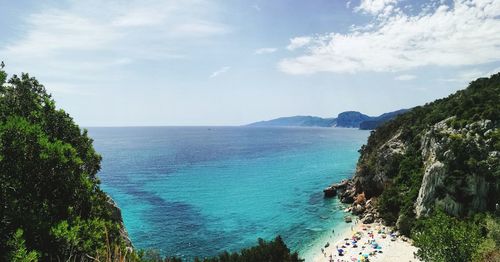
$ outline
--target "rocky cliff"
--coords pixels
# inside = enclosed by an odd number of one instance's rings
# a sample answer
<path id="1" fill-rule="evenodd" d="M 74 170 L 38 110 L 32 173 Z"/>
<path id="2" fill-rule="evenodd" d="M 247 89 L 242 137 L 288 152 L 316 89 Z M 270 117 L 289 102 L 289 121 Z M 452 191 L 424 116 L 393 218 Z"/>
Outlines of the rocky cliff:
<path id="1" fill-rule="evenodd" d="M 492 120 L 481 120 L 468 124 L 463 128 L 455 129 L 449 125 L 455 118 L 451 117 L 432 126 L 421 137 L 421 151 L 423 162 L 423 179 L 415 205 L 415 213 L 417 217 L 428 215 L 434 206 L 442 207 L 448 213 L 456 216 L 463 215 L 468 215 L 493 208 L 497 199 L 489 198 L 499 191 L 499 185 L 497 180 L 487 176 L 479 170 L 466 173 L 457 173 L 453 168 L 455 162 L 460 159 L 460 154 L 472 154 L 476 152 L 482 152 L 480 157 L 483 162 L 483 167 L 487 171 L 498 172 L 498 167 L 500 152 L 495 149 L 491 135 L 499 130 L 493 126 Z M 456 152 L 453 145 L 458 143 L 465 145 L 462 152 Z"/>
<path id="2" fill-rule="evenodd" d="M 437 208 L 442 209 L 449 214 L 459 217 L 464 217 L 478 212 L 494 211 L 500 200 L 500 73 L 487 78 L 483 78 L 472 82 L 469 87 L 450 96 L 411 110 L 384 124 L 372 132 L 366 145 L 361 148 L 360 155 L 355 174 L 352 179 L 328 188 L 336 192 L 342 202 L 353 204 L 350 210 L 367 221 L 379 219 L 387 223 L 408 228 L 412 226 L 414 220 L 427 215 Z"/>
<path id="3" fill-rule="evenodd" d="M 128 249 L 131 250 L 134 248 L 132 242 L 129 237 L 128 233 L 124 224 L 123 219 L 121 212 L 121 210 L 113 199 L 108 195 L 107 198 L 107 207 L 111 212 L 111 219 L 116 223 L 119 225 L 119 230 L 120 236 L 123 241 L 123 242 Z"/>

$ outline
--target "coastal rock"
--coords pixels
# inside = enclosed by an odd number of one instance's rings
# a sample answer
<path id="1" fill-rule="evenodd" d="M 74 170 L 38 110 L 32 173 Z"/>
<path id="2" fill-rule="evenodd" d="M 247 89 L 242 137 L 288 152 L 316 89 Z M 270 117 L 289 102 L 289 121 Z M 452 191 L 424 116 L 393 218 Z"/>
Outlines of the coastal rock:
<path id="1" fill-rule="evenodd" d="M 133 250 L 133 246 L 132 242 L 129 237 L 128 233 L 123 222 L 122 213 L 121 215 L 121 210 L 113 199 L 109 196 L 107 196 L 107 199 L 108 209 L 111 210 L 111 219 L 120 225 L 120 236 L 122 239 L 124 243 L 127 248 Z"/>
<path id="2" fill-rule="evenodd" d="M 359 204 L 355 205 L 352 209 L 352 213 L 356 215 L 360 215 L 361 214 L 365 211 L 365 207 L 363 205 Z"/>
<path id="3" fill-rule="evenodd" d="M 444 179 L 446 170 L 443 163 L 438 161 L 433 163 L 429 166 L 425 168 L 424 175 L 417 199 L 415 205 L 415 214 L 419 217 L 422 215 L 427 215 L 430 211 L 430 207 L 434 202 L 436 193 L 438 188 L 444 187 Z"/>
<path id="4" fill-rule="evenodd" d="M 391 168 L 395 165 L 392 163 L 399 161 L 406 151 L 406 147 L 401 136 L 401 131 L 399 131 L 386 142 L 381 145 L 378 149 L 374 160 L 367 159 L 368 155 L 366 154 L 362 154 L 356 168 L 356 172 L 353 178 L 354 188 L 357 194 L 364 193 L 367 199 L 380 195 L 395 171 Z M 376 162 L 373 164 L 369 164 L 374 161 Z"/>
<path id="5" fill-rule="evenodd" d="M 333 197 L 337 195 L 343 195 L 345 192 L 350 186 L 350 180 L 344 180 L 339 183 L 334 184 L 330 186 L 323 190 L 324 193 L 324 197 L 329 198 L 329 197 Z"/>
<path id="6" fill-rule="evenodd" d="M 490 209 L 495 206 L 495 192 L 499 191 L 500 185 L 491 182 L 481 174 L 477 173 L 457 176 L 452 174 L 450 168 L 457 159 L 459 153 L 450 148 L 455 140 L 463 141 L 472 147 L 491 149 L 483 156 L 488 168 L 493 169 L 497 168 L 500 161 L 500 153 L 494 150 L 493 141 L 490 137 L 497 129 L 491 129 L 491 121 L 483 120 L 472 123 L 460 128 L 454 128 L 449 125 L 455 119 L 452 117 L 439 122 L 427 129 L 420 136 L 421 141 L 419 150 L 422 157 L 423 169 L 423 177 L 417 198 L 414 205 L 414 211 L 417 217 L 428 215 L 434 207 L 439 206 L 451 215 L 462 216 Z M 391 170 L 390 166 L 399 166 L 394 164 L 401 160 L 406 151 L 406 147 L 400 131 L 383 143 L 372 156 L 375 156 L 375 165 L 368 170 L 365 165 L 369 160 L 362 154 L 353 179 L 343 181 L 330 187 L 339 198 L 342 203 L 352 204 L 349 211 L 353 214 L 362 217 L 362 221 L 372 221 L 379 218 L 376 208 L 376 198 L 383 190 L 397 170 Z M 400 218 L 396 223 L 403 227 L 406 223 L 405 218 Z"/>
<path id="7" fill-rule="evenodd" d="M 335 197 L 337 194 L 337 190 L 332 186 L 330 186 L 323 190 L 324 193 L 324 197 L 327 198 Z"/>
<path id="8" fill-rule="evenodd" d="M 373 214 L 366 214 L 361 220 L 362 223 L 365 224 L 370 224 L 374 222 L 374 218 Z"/>
<path id="9" fill-rule="evenodd" d="M 354 202 L 355 193 L 354 189 L 349 189 L 351 190 L 348 190 L 339 195 L 340 200 L 341 202 L 346 204 L 350 204 Z"/>
<path id="10" fill-rule="evenodd" d="M 483 120 L 471 123 L 462 128 L 454 128 L 449 125 L 454 119 L 454 116 L 437 123 L 422 135 L 421 142 L 421 151 L 424 169 L 424 174 L 418 196 L 414 206 L 415 214 L 419 217 L 427 215 L 432 211 L 433 207 L 438 206 L 442 208 L 449 214 L 457 216 L 463 216 L 489 209 L 495 204 L 493 199 L 488 196 L 494 192 L 498 192 L 498 186 L 488 181 L 488 179 L 481 174 L 477 173 L 471 173 L 464 175 L 454 175 L 450 168 L 457 160 L 458 156 L 456 154 L 461 152 L 455 152 L 449 148 L 458 142 L 466 144 L 473 152 L 475 148 L 492 149 L 491 140 L 484 136 L 492 133 L 496 129 L 491 129 L 491 121 L 487 120 Z M 498 163 L 500 160 L 493 149 L 488 154 L 481 156 L 486 159 L 485 163 Z M 495 164 L 486 167 L 489 168 L 495 168 Z"/>

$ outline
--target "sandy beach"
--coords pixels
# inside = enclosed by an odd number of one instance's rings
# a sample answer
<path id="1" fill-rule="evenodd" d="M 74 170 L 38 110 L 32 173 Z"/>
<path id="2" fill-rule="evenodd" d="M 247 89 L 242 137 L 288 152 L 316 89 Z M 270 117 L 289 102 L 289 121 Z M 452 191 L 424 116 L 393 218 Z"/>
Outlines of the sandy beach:
<path id="1" fill-rule="evenodd" d="M 418 249 L 411 244 L 411 240 L 393 233 L 391 234 L 393 229 L 382 225 L 378 223 L 366 224 L 359 222 L 353 222 L 351 228 L 339 233 L 332 232 L 332 241 L 323 243 L 323 247 L 319 248 L 313 252 L 313 256 L 305 262 L 313 261 L 314 262 L 327 262 L 332 261 L 336 262 L 371 261 L 406 262 L 416 262 L 421 261 L 414 257 L 414 253 Z"/>

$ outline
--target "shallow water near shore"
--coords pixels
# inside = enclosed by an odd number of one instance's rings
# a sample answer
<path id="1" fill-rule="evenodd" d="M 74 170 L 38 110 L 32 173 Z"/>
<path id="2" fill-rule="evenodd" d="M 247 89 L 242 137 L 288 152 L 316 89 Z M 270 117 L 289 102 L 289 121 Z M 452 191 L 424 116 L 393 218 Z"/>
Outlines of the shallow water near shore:
<path id="1" fill-rule="evenodd" d="M 319 241 L 323 241 L 334 227 L 340 231 L 349 226 L 343 222 L 343 206 L 335 199 L 323 199 L 322 189 L 331 183 L 349 177 L 353 174 L 361 145 L 365 143 L 370 132 L 353 129 L 321 128 L 261 128 L 239 127 L 127 127 L 123 128 L 88 128 L 96 149 L 103 156 L 102 169 L 99 175 L 104 190 L 112 196 L 121 208 L 126 227 L 136 248 L 156 248 L 163 254 L 191 259 L 195 256 L 213 256 L 225 250 L 234 251 L 256 244 L 257 238 L 271 239 L 280 234 L 289 247 L 303 254 Z"/>

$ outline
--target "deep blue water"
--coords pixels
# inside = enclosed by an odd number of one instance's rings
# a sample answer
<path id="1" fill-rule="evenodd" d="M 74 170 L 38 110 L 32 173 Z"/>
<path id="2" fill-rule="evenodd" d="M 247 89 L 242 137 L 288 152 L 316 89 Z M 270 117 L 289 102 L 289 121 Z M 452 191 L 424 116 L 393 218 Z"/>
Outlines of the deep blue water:
<path id="1" fill-rule="evenodd" d="M 255 244 L 258 238 L 271 239 L 278 234 L 282 236 L 291 249 L 303 252 L 334 227 L 344 227 L 342 205 L 336 200 L 325 200 L 322 196 L 322 189 L 329 184 L 351 176 L 359 155 L 357 151 L 366 140 L 369 132 L 352 129 L 318 128 L 261 128 L 239 127 L 126 127 L 122 128 L 88 128 L 96 149 L 104 157 L 100 174 L 102 188 L 112 196 L 121 208 L 125 224 L 135 246 L 139 248 L 152 248 L 160 250 L 164 254 L 186 257 L 215 255 L 224 250 L 234 251 Z"/>

